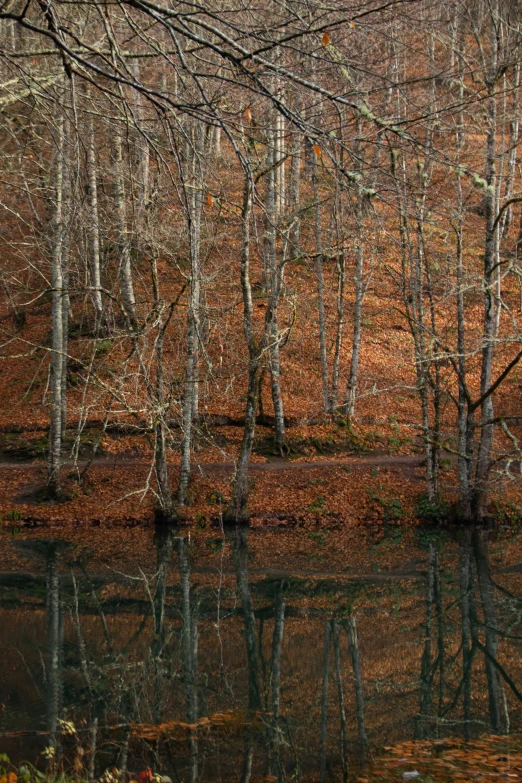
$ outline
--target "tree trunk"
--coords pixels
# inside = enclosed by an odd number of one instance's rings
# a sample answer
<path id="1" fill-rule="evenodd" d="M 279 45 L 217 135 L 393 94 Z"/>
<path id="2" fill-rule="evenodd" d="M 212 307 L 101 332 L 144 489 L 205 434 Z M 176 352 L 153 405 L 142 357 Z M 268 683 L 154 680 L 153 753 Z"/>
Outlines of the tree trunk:
<path id="1" fill-rule="evenodd" d="M 277 111 L 275 121 L 275 128 L 274 149 L 275 157 L 274 161 L 275 165 L 275 210 L 278 221 L 283 214 L 285 207 L 285 166 L 284 162 L 285 152 L 285 122 L 282 113 Z"/>
<path id="2" fill-rule="evenodd" d="M 355 411 L 355 407 L 362 333 L 362 310 L 364 295 L 363 284 L 364 262 L 364 250 L 362 242 L 362 236 L 359 235 L 357 250 L 357 258 L 355 276 L 355 294 L 354 313 L 353 334 L 352 351 L 347 389 L 345 414 L 348 419 L 353 416 Z"/>
<path id="3" fill-rule="evenodd" d="M 345 229 L 344 225 L 345 219 L 342 190 L 339 183 L 336 179 L 334 205 L 334 210 L 332 218 L 334 226 L 331 233 L 332 237 L 330 245 L 337 248 L 337 296 L 336 331 L 330 400 L 331 412 L 335 414 L 338 410 L 339 376 L 342 344 L 344 329 L 345 295 L 346 270 L 345 247 Z M 335 164 L 342 167 L 342 152 L 340 158 Z"/>
<path id="4" fill-rule="evenodd" d="M 137 327 L 136 308 L 134 291 L 132 279 L 131 256 L 127 218 L 122 135 L 120 129 L 116 129 L 114 135 L 113 151 L 114 163 L 114 192 L 117 232 L 117 243 L 120 287 L 123 306 L 130 329 L 135 331 Z"/>
<path id="5" fill-rule="evenodd" d="M 284 451 L 285 441 L 285 432 L 284 413 L 280 382 L 278 309 L 281 281 L 281 271 L 278 266 L 276 240 L 277 218 L 275 192 L 275 163 L 276 157 L 274 131 L 270 130 L 268 134 L 268 144 L 265 207 L 264 263 L 268 294 L 269 338 L 269 366 L 271 374 L 271 388 L 275 419 L 274 432 L 274 443 L 275 451 L 282 455 Z"/>
<path id="6" fill-rule="evenodd" d="M 158 488 L 158 502 L 155 512 L 155 522 L 165 524 L 175 524 L 178 520 L 178 516 L 175 511 L 168 472 L 167 451 L 167 431 L 166 418 L 168 406 L 165 402 L 164 377 L 164 341 L 165 333 L 170 317 L 162 324 L 158 325 L 158 334 L 156 344 L 156 396 L 155 449 L 155 465 Z"/>
<path id="7" fill-rule="evenodd" d="M 292 151 L 290 177 L 287 201 L 288 214 L 291 227 L 289 234 L 289 239 L 292 255 L 298 254 L 300 246 L 300 234 L 301 222 L 299 213 L 300 205 L 301 175 L 301 161 L 302 135 L 295 130 Z"/>
<path id="8" fill-rule="evenodd" d="M 183 506 L 188 502 L 187 492 L 191 470 L 190 462 L 192 447 L 193 425 L 198 414 L 199 356 L 200 329 L 199 322 L 201 287 L 201 218 L 203 198 L 204 175 L 203 162 L 205 155 L 205 134 L 201 124 L 194 121 L 191 129 L 190 142 L 186 146 L 186 180 L 185 187 L 186 209 L 189 231 L 190 273 L 190 289 L 188 309 L 187 338 L 187 348 L 182 428 L 183 434 L 178 502 Z"/>
<path id="9" fill-rule="evenodd" d="M 468 522 L 472 515 L 472 486 L 474 426 L 473 413 L 469 406 L 466 378 L 467 367 L 465 338 L 466 334 L 464 292 L 464 264 L 463 251 L 464 229 L 464 206 L 462 176 L 459 168 L 464 141 L 464 115 L 459 111 L 456 138 L 457 187 L 456 254 L 457 304 L 457 341 L 458 363 L 458 460 L 459 508 L 460 516 Z M 458 72 L 459 76 L 459 101 L 463 104 L 464 98 L 463 48 L 465 44 L 463 31 L 459 36 Z"/>
<path id="10" fill-rule="evenodd" d="M 103 316 L 103 303 L 101 287 L 100 238 L 100 227 L 98 203 L 96 141 L 92 109 L 88 114 L 87 125 L 87 153 L 86 157 L 88 192 L 89 220 L 88 228 L 89 242 L 89 266 L 92 291 L 91 295 L 95 314 L 95 332 L 99 330 L 102 324 Z M 90 97 L 89 91 L 87 97 L 88 101 Z"/>
<path id="11" fill-rule="evenodd" d="M 245 422 L 240 452 L 236 465 L 233 483 L 231 503 L 224 516 L 224 522 L 236 524 L 245 524 L 249 522 L 248 503 L 249 492 L 248 483 L 248 467 L 254 439 L 258 396 L 260 392 L 259 385 L 259 378 L 261 367 L 261 356 L 265 346 L 267 330 L 259 345 L 256 341 L 254 333 L 252 293 L 250 277 L 250 239 L 252 204 L 253 198 L 251 173 L 246 171 L 243 196 L 242 219 L 241 270 L 240 274 L 243 304 L 243 329 L 248 349 L 248 383 L 245 413 Z"/>
<path id="12" fill-rule="evenodd" d="M 486 228 L 483 277 L 484 285 L 484 303 L 480 392 L 482 397 L 491 385 L 496 333 L 495 288 L 495 268 L 498 255 L 498 227 L 495 222 L 498 209 L 497 194 L 496 160 L 497 109 L 495 89 L 498 60 L 496 25 L 498 21 L 491 10 L 491 54 L 490 73 L 487 74 L 489 95 L 487 104 L 488 130 L 486 152 L 486 183 L 485 196 Z M 481 404 L 481 428 L 477 459 L 473 510 L 475 519 L 480 522 L 487 516 L 489 491 L 488 482 L 493 441 L 493 424 L 489 423 L 493 418 L 493 404 L 492 395 L 488 395 Z"/>
<path id="13" fill-rule="evenodd" d="M 313 185 L 315 220 L 315 238 L 317 257 L 316 265 L 317 269 L 318 317 L 320 358 L 323 398 L 323 406 L 325 413 L 331 413 L 331 408 L 329 390 L 329 384 L 327 354 L 327 343 L 324 292 L 323 258 L 322 222 L 318 174 L 319 160 L 317 154 L 313 172 Z"/>
<path id="14" fill-rule="evenodd" d="M 62 442 L 65 435 L 67 420 L 67 361 L 70 308 L 69 287 L 69 273 L 72 224 L 72 202 L 71 141 L 71 123 L 67 117 L 64 124 L 63 174 L 62 185 L 63 202 L 62 209 L 62 219 L 63 223 L 61 259 L 62 275 L 62 360 L 61 405 L 60 425 L 62 430 Z"/>
<path id="15" fill-rule="evenodd" d="M 514 192 L 514 186 L 516 175 L 520 126 L 520 85 L 521 65 L 519 61 L 514 67 L 513 82 L 513 104 L 510 125 L 510 136 L 509 151 L 507 169 L 507 179 L 505 197 L 506 202 L 512 197 Z M 507 236 L 512 223 L 513 212 L 511 207 L 506 210 L 504 219 L 502 222 L 502 236 Z"/>
<path id="16" fill-rule="evenodd" d="M 65 393 L 63 382 L 64 345 L 63 302 L 63 284 L 62 251 L 64 230 L 63 211 L 63 176 L 64 168 L 65 120 L 61 111 L 57 123 L 57 145 L 55 157 L 55 179 L 52 230 L 52 347 L 50 389 L 51 395 L 49 441 L 47 480 L 47 491 L 50 497 L 58 499 L 62 496 L 60 474 L 62 443 L 62 397 Z"/>

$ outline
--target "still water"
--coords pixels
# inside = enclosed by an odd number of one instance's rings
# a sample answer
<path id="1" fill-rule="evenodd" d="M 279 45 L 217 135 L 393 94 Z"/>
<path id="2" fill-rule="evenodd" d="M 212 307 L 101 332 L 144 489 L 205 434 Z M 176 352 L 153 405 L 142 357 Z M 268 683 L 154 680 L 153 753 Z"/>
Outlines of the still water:
<path id="1" fill-rule="evenodd" d="M 293 553 L 292 540 L 258 532 L 219 530 L 201 540 L 184 530 L 142 531 L 138 549 L 131 532 L 91 531 L 88 539 L 65 538 L 58 529 L 52 538 L 2 538 L 8 569 L 0 572 L 0 750 L 16 761 L 25 759 L 43 764 L 51 753 L 90 779 L 112 766 L 133 773 L 148 766 L 175 781 L 342 780 L 358 772 L 386 746 L 407 739 L 520 731 L 522 714 L 522 611 L 520 562 L 502 563 L 503 540 L 486 531 L 427 536 L 405 550 L 400 531 L 384 542 L 387 562 L 396 562 L 395 568 L 383 567 L 383 546 L 369 548 L 365 568 L 335 567 L 321 548 L 321 533 L 306 540 L 323 555 L 307 554 L 308 568 Z"/>

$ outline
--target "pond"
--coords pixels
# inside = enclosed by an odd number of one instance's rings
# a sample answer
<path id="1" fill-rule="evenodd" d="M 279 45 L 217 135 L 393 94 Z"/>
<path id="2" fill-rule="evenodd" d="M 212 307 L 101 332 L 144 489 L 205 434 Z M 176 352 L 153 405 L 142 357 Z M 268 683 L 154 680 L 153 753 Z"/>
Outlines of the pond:
<path id="1" fill-rule="evenodd" d="M 53 530 L 2 536 L 4 568 L 0 574 L 0 640 L 3 661 L 0 670 L 0 747 L 16 764 L 25 759 L 44 767 L 50 758 L 92 780 L 112 767 L 132 775 L 148 767 L 174 781 L 342 780 L 357 774 L 389 745 L 412 739 L 521 731 L 522 627 L 520 535 L 483 530 L 448 533 L 393 530 L 371 537 L 354 534 L 348 547 L 334 532 L 215 530 L 211 531 L 165 530 Z"/>

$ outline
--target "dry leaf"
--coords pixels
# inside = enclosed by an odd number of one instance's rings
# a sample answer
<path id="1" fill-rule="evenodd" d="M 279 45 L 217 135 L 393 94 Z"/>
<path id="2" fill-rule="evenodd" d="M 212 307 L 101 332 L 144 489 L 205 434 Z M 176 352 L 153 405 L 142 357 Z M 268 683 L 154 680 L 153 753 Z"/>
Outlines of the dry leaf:
<path id="1" fill-rule="evenodd" d="M 323 46 L 327 46 L 330 42 L 330 40 L 331 40 L 329 35 L 328 32 L 324 32 L 323 36 L 322 37 L 322 44 Z"/>

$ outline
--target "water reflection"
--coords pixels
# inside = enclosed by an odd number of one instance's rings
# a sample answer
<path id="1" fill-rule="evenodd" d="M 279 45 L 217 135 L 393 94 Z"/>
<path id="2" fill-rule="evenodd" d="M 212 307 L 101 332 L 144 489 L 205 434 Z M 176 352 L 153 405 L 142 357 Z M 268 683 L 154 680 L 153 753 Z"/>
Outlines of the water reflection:
<path id="1" fill-rule="evenodd" d="M 290 574 L 249 574 L 249 532 L 245 529 L 225 531 L 219 545 L 231 561 L 231 569 L 193 569 L 192 543 L 184 531 L 163 529 L 155 534 L 156 566 L 153 574 L 145 574 L 138 563 L 126 573 L 101 568 L 88 552 L 74 552 L 62 541 L 19 542 L 20 549 L 42 567 L 40 576 L 3 582 L 0 610 L 3 618 L 0 640 L 10 662 L 0 674 L 0 732 L 13 757 L 37 756 L 46 746 L 66 755 L 72 742 L 76 760 L 91 780 L 106 767 L 115 766 L 126 774 L 146 766 L 191 783 L 212 778 L 248 781 L 261 775 L 267 780 L 348 779 L 381 745 L 409 738 L 439 737 L 460 732 L 467 737 L 488 730 L 498 733 L 520 728 L 520 598 L 492 577 L 487 530 L 462 532 L 453 569 L 441 561 L 447 554 L 431 543 L 420 579 L 385 583 L 337 578 L 329 580 L 297 579 Z M 33 688 L 37 695 L 28 710 L 13 710 Z M 67 737 L 63 720 L 74 722 L 77 735 Z"/>

